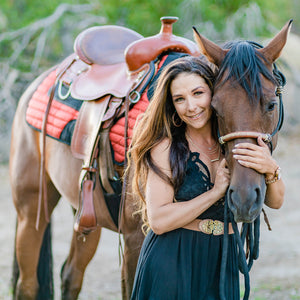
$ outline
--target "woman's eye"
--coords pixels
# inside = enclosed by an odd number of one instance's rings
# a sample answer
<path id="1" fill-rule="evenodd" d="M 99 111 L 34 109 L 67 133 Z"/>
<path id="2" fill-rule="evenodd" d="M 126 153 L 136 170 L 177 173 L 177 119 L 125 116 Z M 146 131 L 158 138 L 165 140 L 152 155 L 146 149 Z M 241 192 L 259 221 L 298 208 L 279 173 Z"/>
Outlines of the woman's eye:
<path id="1" fill-rule="evenodd" d="M 182 102 L 184 99 L 181 97 L 177 97 L 179 98 L 176 98 L 172 101 L 177 102 Z"/>
<path id="2" fill-rule="evenodd" d="M 197 91 L 193 94 L 198 95 L 200 95 L 204 93 L 201 91 Z"/>

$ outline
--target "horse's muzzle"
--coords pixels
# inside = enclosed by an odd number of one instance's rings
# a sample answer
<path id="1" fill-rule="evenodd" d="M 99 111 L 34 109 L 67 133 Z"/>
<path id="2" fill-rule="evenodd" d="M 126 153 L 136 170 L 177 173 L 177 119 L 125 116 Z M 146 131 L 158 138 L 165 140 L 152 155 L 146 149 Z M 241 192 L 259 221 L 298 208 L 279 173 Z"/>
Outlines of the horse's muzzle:
<path id="1" fill-rule="evenodd" d="M 251 223 L 258 217 L 261 212 L 263 205 L 265 197 L 266 189 L 264 182 L 260 185 L 243 185 L 245 186 L 230 185 L 227 196 L 228 198 L 228 205 L 234 216 L 235 221 L 238 222 Z"/>

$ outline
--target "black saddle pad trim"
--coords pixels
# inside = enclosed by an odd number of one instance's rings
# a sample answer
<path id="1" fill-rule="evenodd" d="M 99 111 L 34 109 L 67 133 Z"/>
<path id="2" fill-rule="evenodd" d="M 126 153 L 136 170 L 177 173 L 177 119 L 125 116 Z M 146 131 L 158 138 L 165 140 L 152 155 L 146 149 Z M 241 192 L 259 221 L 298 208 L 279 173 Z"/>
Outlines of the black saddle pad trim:
<path id="1" fill-rule="evenodd" d="M 119 214 L 121 199 L 122 187 L 122 183 L 120 179 L 119 179 L 115 181 L 110 181 L 110 183 L 115 193 L 113 194 L 106 193 L 102 185 L 102 188 L 105 200 L 107 207 L 116 227 L 118 227 L 119 223 Z"/>

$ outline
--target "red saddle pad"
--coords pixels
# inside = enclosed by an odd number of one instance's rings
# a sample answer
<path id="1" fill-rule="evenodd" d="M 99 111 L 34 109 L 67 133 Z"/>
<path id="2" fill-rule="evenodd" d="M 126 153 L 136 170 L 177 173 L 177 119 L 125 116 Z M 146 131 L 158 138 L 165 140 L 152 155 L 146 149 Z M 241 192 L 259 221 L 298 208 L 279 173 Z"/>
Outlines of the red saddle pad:
<path id="1" fill-rule="evenodd" d="M 43 120 L 48 102 L 49 102 L 49 91 L 55 81 L 56 77 L 56 71 L 54 70 L 45 78 L 34 93 L 28 105 L 26 113 L 26 119 L 27 123 L 35 129 L 41 131 L 42 129 Z M 77 119 L 79 111 L 67 105 L 62 102 L 58 101 L 54 98 L 52 103 L 48 117 L 48 120 L 46 128 L 46 134 L 51 137 L 60 140 L 61 134 L 63 130 L 70 121 Z"/>

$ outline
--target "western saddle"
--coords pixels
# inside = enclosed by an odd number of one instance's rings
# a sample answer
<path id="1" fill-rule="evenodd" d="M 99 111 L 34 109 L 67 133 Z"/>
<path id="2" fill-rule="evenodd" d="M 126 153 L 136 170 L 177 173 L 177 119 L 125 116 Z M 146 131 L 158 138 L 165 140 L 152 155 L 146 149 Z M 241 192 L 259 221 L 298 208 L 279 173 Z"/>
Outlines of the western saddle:
<path id="1" fill-rule="evenodd" d="M 129 102 L 137 102 L 141 93 L 154 75 L 152 61 L 160 55 L 171 51 L 187 53 L 194 56 L 201 55 L 195 43 L 187 39 L 173 35 L 171 26 L 179 19 L 175 17 L 161 17 L 161 31 L 156 35 L 146 38 L 132 30 L 118 26 L 96 26 L 83 31 L 77 37 L 74 43 L 74 53 L 65 59 L 57 68 L 57 78 L 54 87 L 58 84 L 58 93 L 61 100 L 66 99 L 70 94 L 74 99 L 84 100 L 75 126 L 71 144 L 71 150 L 74 157 L 82 159 L 83 163 L 79 181 L 81 195 L 75 219 L 74 230 L 86 234 L 97 227 L 97 219 L 94 208 L 93 191 L 97 172 L 99 172 L 102 186 L 109 193 L 115 193 L 108 180 L 114 178 L 115 174 L 111 153 L 109 139 L 109 130 L 116 117 L 128 113 Z M 45 193 L 41 192 L 45 187 L 44 178 L 40 181 L 40 200 Z M 62 86 L 67 87 L 68 92 L 62 95 Z M 43 123 L 47 124 L 47 109 Z M 44 205 L 46 217 L 48 216 L 47 205 Z M 125 125 L 124 139 L 128 136 Z M 49 109 L 52 101 L 50 92 Z M 41 169 L 46 167 L 41 163 Z M 42 169 L 41 176 L 45 177 Z M 41 130 L 45 136 L 45 130 Z"/>

